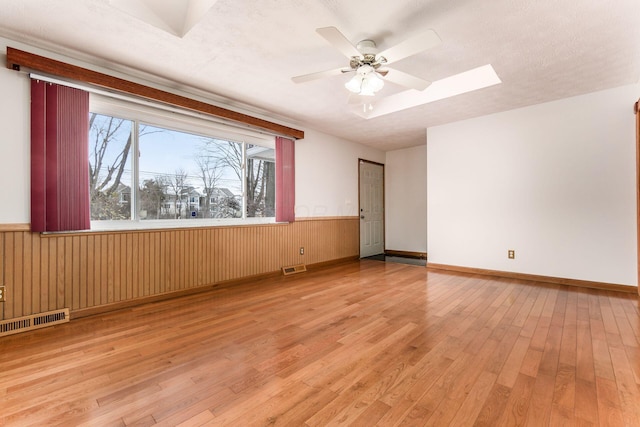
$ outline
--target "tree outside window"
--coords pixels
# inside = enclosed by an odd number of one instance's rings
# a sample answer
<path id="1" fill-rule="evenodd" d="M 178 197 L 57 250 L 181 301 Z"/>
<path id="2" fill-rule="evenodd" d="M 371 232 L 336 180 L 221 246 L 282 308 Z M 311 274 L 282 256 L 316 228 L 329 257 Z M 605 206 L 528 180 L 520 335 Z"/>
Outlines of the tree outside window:
<path id="1" fill-rule="evenodd" d="M 245 217 L 273 217 L 275 212 L 275 167 L 274 150 L 270 148 L 224 140 L 99 114 L 90 113 L 90 183 L 92 220 L 128 220 L 232 218 L 243 218 L 243 201 L 246 206 Z M 137 142 L 138 156 L 131 155 Z M 138 177 L 138 183 L 132 183 L 134 175 Z M 138 136 L 131 133 L 139 129 Z M 132 213 L 133 205 L 137 211 Z"/>

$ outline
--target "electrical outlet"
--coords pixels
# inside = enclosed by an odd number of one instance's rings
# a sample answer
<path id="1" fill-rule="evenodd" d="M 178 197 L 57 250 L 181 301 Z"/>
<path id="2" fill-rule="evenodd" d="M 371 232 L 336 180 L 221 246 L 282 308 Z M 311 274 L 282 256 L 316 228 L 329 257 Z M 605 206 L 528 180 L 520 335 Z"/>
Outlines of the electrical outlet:
<path id="1" fill-rule="evenodd" d="M 508 250 L 508 258 L 511 259 L 515 259 L 515 250 Z"/>
<path id="2" fill-rule="evenodd" d="M 299 252 L 300 255 L 304 255 L 304 247 L 300 247 Z"/>
<path id="3" fill-rule="evenodd" d="M 0 302 L 5 302 L 5 293 L 6 291 L 5 286 L 0 286 Z"/>

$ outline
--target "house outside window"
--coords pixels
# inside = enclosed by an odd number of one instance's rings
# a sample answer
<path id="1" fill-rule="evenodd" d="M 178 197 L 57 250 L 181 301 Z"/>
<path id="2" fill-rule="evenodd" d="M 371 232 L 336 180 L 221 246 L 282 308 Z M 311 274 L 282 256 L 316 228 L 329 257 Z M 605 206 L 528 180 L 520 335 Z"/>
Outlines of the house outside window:
<path id="1" fill-rule="evenodd" d="M 89 157 L 91 181 L 91 220 L 95 224 L 128 221 L 141 222 L 220 219 L 239 220 L 245 218 L 273 218 L 275 214 L 275 153 L 273 140 L 269 137 L 249 137 L 250 142 L 243 141 L 242 135 L 235 135 L 227 129 L 211 129 L 209 124 L 200 120 L 127 104 L 105 102 L 99 97 L 99 102 L 92 102 L 90 121 Z"/>

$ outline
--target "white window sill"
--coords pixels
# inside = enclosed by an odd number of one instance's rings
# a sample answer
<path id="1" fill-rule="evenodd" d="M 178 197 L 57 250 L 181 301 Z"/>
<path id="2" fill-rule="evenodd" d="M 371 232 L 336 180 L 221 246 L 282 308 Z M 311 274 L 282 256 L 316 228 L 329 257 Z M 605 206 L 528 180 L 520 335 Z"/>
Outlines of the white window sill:
<path id="1" fill-rule="evenodd" d="M 231 226 L 257 225 L 260 224 L 276 224 L 274 217 L 270 218 L 227 219 L 193 219 L 175 220 L 152 220 L 132 221 L 128 220 L 112 221 L 91 221 L 91 231 L 99 232 L 104 231 L 152 230 L 165 229 L 193 228 Z"/>

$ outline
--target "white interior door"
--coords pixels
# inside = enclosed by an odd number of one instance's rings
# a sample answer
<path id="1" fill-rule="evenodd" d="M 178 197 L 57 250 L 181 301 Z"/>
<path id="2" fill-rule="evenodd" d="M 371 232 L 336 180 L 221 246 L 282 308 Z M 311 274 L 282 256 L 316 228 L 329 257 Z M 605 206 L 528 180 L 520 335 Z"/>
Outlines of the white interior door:
<path id="1" fill-rule="evenodd" d="M 361 258 L 385 253 L 384 252 L 384 167 L 383 165 L 360 160 L 359 165 L 360 189 L 359 187 L 360 227 L 360 256 Z"/>

